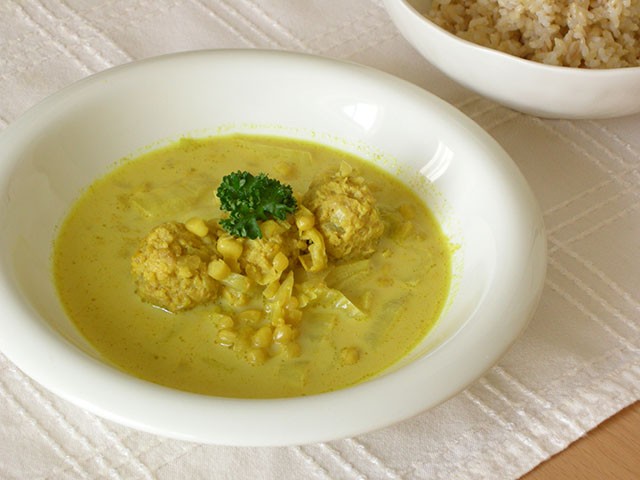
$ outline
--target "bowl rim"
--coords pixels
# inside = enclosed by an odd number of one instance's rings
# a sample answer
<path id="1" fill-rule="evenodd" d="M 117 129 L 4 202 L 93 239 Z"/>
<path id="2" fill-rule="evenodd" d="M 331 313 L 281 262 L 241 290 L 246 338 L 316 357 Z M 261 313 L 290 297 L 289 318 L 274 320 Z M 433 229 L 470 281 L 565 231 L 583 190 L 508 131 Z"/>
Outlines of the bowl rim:
<path id="1" fill-rule="evenodd" d="M 248 62 L 277 60 L 296 68 L 316 68 L 348 73 L 359 79 L 416 99 L 460 125 L 481 145 L 495 155 L 495 164 L 517 175 L 520 189 L 518 201 L 527 205 L 527 213 L 538 232 L 535 255 L 523 262 L 538 269 L 534 282 L 517 308 L 518 313 L 496 347 L 481 346 L 481 359 L 469 366 L 458 378 L 451 379 L 445 394 L 426 402 L 419 398 L 406 398 L 402 407 L 376 405 L 376 396 L 382 386 L 405 392 L 409 380 L 419 374 L 421 364 L 419 359 L 385 376 L 341 390 L 303 397 L 279 399 L 234 399 L 208 396 L 175 390 L 129 376 L 90 357 L 59 335 L 48 325 L 12 322 L 8 319 L 30 317 L 38 314 L 20 296 L 5 267 L 0 273 L 0 303 L 5 305 L 6 313 L 0 321 L 9 333 L 4 341 L 0 337 L 0 351 L 28 375 L 56 394 L 96 414 L 134 428 L 178 439 L 225 445 L 266 446 L 289 445 L 332 440 L 360 434 L 405 420 L 448 399 L 461 391 L 485 372 L 507 351 L 526 327 L 541 296 L 546 266 L 546 246 L 542 215 L 524 179 L 511 159 L 492 137 L 459 111 L 436 96 L 402 79 L 367 66 L 320 56 L 283 51 L 247 49 L 221 49 L 182 52 L 158 56 L 118 66 L 92 75 L 68 86 L 35 105 L 0 134 L 0 152 L 11 142 L 11 135 L 29 133 L 35 119 L 81 91 L 86 92 L 109 83 L 104 81 L 115 76 L 158 68 L 188 59 L 212 64 L 238 58 Z M 199 412 L 208 412 L 219 424 L 219 431 L 211 430 L 212 424 L 191 417 L 185 429 L 183 417 L 165 415 L 181 401 Z M 19 330 L 33 341 L 34 347 L 43 348 L 36 356 L 22 351 L 8 339 Z M 259 428 L 272 428 L 285 418 L 293 425 L 288 433 L 274 436 L 271 432 L 257 431 L 253 422 L 263 421 Z M 73 366 L 73 372 L 53 371 L 41 367 L 55 356 L 58 364 Z M 155 402 L 154 409 L 146 409 L 132 401 L 131 393 Z M 0 178 L 3 184 L 15 165 L 0 165 Z M 350 420 L 348 424 L 330 423 L 337 418 Z M 383 407 L 385 415 L 372 418 Z M 309 425 L 318 427 L 318 431 L 309 431 Z M 362 405 L 356 405 L 355 400 L 365 400 Z M 105 392 L 104 384 L 114 388 Z M 79 385 L 78 378 L 85 380 Z"/>
<path id="2" fill-rule="evenodd" d="M 457 43 L 466 48 L 472 50 L 476 50 L 480 52 L 484 55 L 492 56 L 505 61 L 510 61 L 528 68 L 542 71 L 546 71 L 552 74 L 560 74 L 569 76 L 592 77 L 599 79 L 603 77 L 614 76 L 636 76 L 640 75 L 640 65 L 627 67 L 601 68 L 582 68 L 548 64 L 516 56 L 493 48 L 478 44 L 460 37 L 438 25 L 424 14 L 420 13 L 410 0 L 383 0 L 386 4 L 390 4 L 394 2 L 403 6 L 418 20 L 424 24 L 426 28 L 431 29 L 442 37 L 446 38 L 451 42 Z"/>

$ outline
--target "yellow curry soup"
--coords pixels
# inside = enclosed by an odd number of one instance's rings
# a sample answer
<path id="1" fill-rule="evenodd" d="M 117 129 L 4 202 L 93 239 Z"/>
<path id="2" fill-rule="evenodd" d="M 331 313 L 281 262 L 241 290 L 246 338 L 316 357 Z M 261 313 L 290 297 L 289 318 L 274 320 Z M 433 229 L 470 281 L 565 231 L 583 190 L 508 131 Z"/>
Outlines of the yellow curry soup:
<path id="1" fill-rule="evenodd" d="M 220 396 L 258 398 L 301 396 L 344 388 L 372 377 L 402 358 L 427 334 L 439 317 L 447 298 L 451 279 L 450 245 L 430 211 L 413 191 L 391 175 L 356 156 L 315 143 L 272 137 L 234 135 L 201 139 L 185 139 L 123 163 L 90 186 L 78 200 L 61 227 L 54 248 L 54 274 L 61 301 L 77 328 L 105 358 L 121 369 L 143 379 L 182 390 Z M 224 177 L 238 170 L 265 174 L 291 186 L 298 201 L 296 211 L 284 221 L 270 219 L 260 224 L 262 239 L 236 239 L 221 228 L 218 220 L 225 217 L 214 192 Z"/>

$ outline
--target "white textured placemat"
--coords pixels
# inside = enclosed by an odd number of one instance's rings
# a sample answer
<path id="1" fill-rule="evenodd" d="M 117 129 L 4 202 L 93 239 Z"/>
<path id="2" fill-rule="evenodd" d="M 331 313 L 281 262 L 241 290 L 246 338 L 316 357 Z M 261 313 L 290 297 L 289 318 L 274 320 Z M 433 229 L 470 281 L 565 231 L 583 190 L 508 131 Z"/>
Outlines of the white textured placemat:
<path id="1" fill-rule="evenodd" d="M 529 329 L 507 356 L 484 377 L 458 396 L 431 411 L 393 427 L 351 439 L 299 447 L 260 449 L 217 447 L 176 441 L 138 432 L 96 417 L 44 391 L 0 354 L 0 479 L 153 478 L 272 478 L 282 479 L 517 478 L 640 396 L 640 116 L 604 121 L 547 121 L 513 112 L 462 89 L 429 66 L 400 36 L 376 0 L 157 0 L 7 0 L 0 2 L 0 128 L 47 95 L 80 78 L 118 64 L 160 54 L 191 49 L 253 47 L 294 50 L 356 61 L 393 73 L 434 92 L 473 118 L 506 148 L 529 181 L 543 209 L 549 233 L 549 270 L 541 305 Z"/>

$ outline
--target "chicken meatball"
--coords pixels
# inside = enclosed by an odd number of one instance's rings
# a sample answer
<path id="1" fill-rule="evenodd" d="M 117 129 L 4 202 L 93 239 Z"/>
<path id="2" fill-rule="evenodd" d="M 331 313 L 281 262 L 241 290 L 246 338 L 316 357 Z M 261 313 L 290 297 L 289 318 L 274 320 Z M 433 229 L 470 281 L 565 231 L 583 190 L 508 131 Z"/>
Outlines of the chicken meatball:
<path id="1" fill-rule="evenodd" d="M 208 263 L 217 257 L 212 246 L 206 244 L 202 238 L 188 230 L 183 223 L 170 222 L 155 227 L 141 243 L 131 261 L 131 269 L 136 287 L 136 292 L 143 300 L 172 312 L 189 309 L 215 299 L 218 293 L 219 284 L 207 274 Z"/>
<path id="2" fill-rule="evenodd" d="M 378 242 L 384 231 L 384 226 L 377 208 L 374 196 L 362 177 L 353 172 L 349 165 L 343 164 L 337 172 L 314 180 L 304 198 L 303 203 L 316 217 L 316 226 L 324 238 L 328 257 L 337 260 L 351 260 L 368 257 L 374 252 Z"/>

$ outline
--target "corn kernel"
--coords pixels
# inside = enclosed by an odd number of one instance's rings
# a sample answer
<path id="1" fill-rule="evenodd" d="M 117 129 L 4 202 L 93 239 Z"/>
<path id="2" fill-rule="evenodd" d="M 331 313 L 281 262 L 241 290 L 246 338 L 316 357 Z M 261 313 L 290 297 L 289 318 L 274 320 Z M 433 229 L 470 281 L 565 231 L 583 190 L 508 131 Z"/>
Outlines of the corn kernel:
<path id="1" fill-rule="evenodd" d="M 252 365 L 256 366 L 261 365 L 265 363 L 267 359 L 267 354 L 264 349 L 260 348 L 253 348 L 246 352 L 246 360 Z"/>
<path id="2" fill-rule="evenodd" d="M 293 296 L 291 297 L 290 297 L 286 305 L 286 309 L 289 310 L 297 309 L 299 307 L 300 303 L 297 297 Z"/>
<path id="3" fill-rule="evenodd" d="M 282 354 L 286 359 L 292 359 L 300 356 L 301 352 L 301 348 L 299 344 L 295 342 L 291 342 L 283 347 Z"/>
<path id="4" fill-rule="evenodd" d="M 292 310 L 287 310 L 287 322 L 292 325 L 296 326 L 300 324 L 303 315 L 302 310 L 298 309 L 290 309 Z"/>
<path id="5" fill-rule="evenodd" d="M 310 229 L 314 227 L 315 225 L 315 217 L 312 215 L 302 215 L 296 219 L 296 224 L 300 231 L 305 231 Z"/>
<path id="6" fill-rule="evenodd" d="M 280 286 L 280 284 L 278 281 L 274 281 L 271 283 L 264 289 L 263 294 L 264 297 L 270 299 L 268 298 L 273 298 L 277 293 Z"/>
<path id="7" fill-rule="evenodd" d="M 187 230 L 202 238 L 206 236 L 209 231 L 208 227 L 202 218 L 194 217 L 185 222 L 185 226 Z"/>
<path id="8" fill-rule="evenodd" d="M 231 270 L 229 266 L 221 259 L 217 259 L 219 260 L 214 260 L 209 263 L 207 270 L 208 275 L 216 280 L 221 281 L 227 278 L 231 274 Z"/>
<path id="9" fill-rule="evenodd" d="M 249 299 L 247 295 L 238 291 L 234 289 L 226 287 L 222 289 L 222 296 L 230 305 L 237 306 L 243 306 L 248 304 Z"/>
<path id="10" fill-rule="evenodd" d="M 270 346 L 272 339 L 272 329 L 268 326 L 264 326 L 259 328 L 252 338 L 252 343 L 254 347 L 259 348 L 266 348 Z"/>
<path id="11" fill-rule="evenodd" d="M 294 334 L 293 329 L 290 325 L 282 324 L 275 327 L 273 331 L 273 340 L 278 343 L 285 344 L 289 342 L 294 338 Z"/>
<path id="12" fill-rule="evenodd" d="M 273 318 L 271 322 L 274 327 L 281 326 L 279 325 L 283 325 L 286 323 L 283 317 L 279 316 Z"/>
<path id="13" fill-rule="evenodd" d="M 359 350 L 355 347 L 348 347 L 342 349 L 340 353 L 340 358 L 343 365 L 352 365 L 358 362 L 360 358 L 360 354 Z"/>
<path id="14" fill-rule="evenodd" d="M 228 315 L 216 313 L 211 315 L 211 317 L 214 321 L 216 325 L 219 329 L 230 329 L 234 326 L 234 322 L 233 318 Z"/>
<path id="15" fill-rule="evenodd" d="M 217 343 L 223 346 L 232 346 L 236 342 L 237 338 L 237 334 L 235 331 L 228 329 L 223 329 L 218 332 L 217 339 Z"/>
<path id="16" fill-rule="evenodd" d="M 281 252 L 278 252 L 273 259 L 273 268 L 278 272 L 282 272 L 287 268 L 289 264 L 289 260 L 285 254 Z"/>
<path id="17" fill-rule="evenodd" d="M 261 310 L 255 309 L 249 309 L 238 313 L 237 317 L 238 321 L 239 321 L 254 325 L 258 323 L 262 319 L 263 313 Z"/>
<path id="18" fill-rule="evenodd" d="M 250 289 L 252 284 L 250 279 L 247 276 L 232 272 L 228 276 L 221 280 L 223 284 L 227 287 L 236 291 L 240 293 L 247 293 Z"/>
<path id="19" fill-rule="evenodd" d="M 216 246 L 221 255 L 226 259 L 227 258 L 238 259 L 241 255 L 243 250 L 243 246 L 241 242 L 234 238 L 230 236 L 226 235 L 218 239 Z"/>
<path id="20" fill-rule="evenodd" d="M 264 238 L 270 238 L 276 235 L 284 232 L 283 228 L 279 223 L 274 220 L 267 220 L 262 222 L 260 226 L 261 233 L 262 233 Z"/>
<path id="21" fill-rule="evenodd" d="M 256 330 L 252 327 L 247 325 L 243 325 L 238 328 L 238 343 L 242 343 L 246 347 L 248 347 L 251 338 Z"/>

